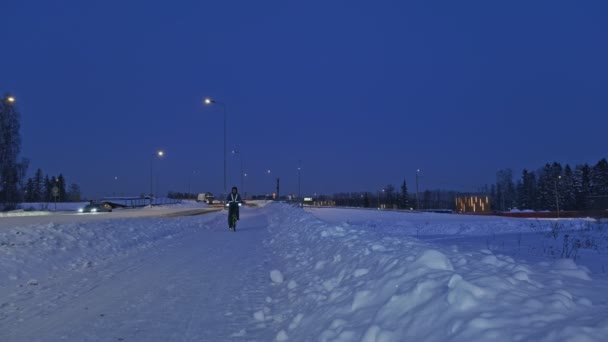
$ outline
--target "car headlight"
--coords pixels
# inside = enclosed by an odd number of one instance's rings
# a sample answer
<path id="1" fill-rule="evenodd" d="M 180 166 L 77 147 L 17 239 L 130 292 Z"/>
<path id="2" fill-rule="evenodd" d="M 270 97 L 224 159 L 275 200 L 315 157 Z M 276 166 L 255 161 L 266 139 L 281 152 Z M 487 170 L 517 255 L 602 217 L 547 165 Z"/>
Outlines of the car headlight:
<path id="1" fill-rule="evenodd" d="M 84 212 L 83 211 L 83 208 L 79 208 L 78 211 L 80 213 Z"/>
<path id="2" fill-rule="evenodd" d="M 91 208 L 91 212 L 97 212 L 97 208 L 93 208 L 92 210 Z"/>

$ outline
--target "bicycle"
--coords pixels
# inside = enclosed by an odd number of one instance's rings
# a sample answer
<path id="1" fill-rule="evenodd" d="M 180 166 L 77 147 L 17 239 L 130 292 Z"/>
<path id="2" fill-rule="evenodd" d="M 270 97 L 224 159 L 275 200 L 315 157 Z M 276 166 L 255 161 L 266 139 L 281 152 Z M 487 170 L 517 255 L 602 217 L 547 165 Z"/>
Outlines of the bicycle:
<path id="1" fill-rule="evenodd" d="M 231 229 L 234 233 L 236 230 L 237 215 L 235 210 L 231 210 L 232 212 L 233 213 L 229 213 L 228 219 L 229 229 Z"/>
<path id="2" fill-rule="evenodd" d="M 240 204 L 239 202 L 238 204 L 233 202 L 234 203 L 231 203 L 227 204 L 228 208 L 228 223 L 229 229 L 233 230 L 231 231 L 236 231 L 236 224 L 238 220 L 238 212 Z"/>

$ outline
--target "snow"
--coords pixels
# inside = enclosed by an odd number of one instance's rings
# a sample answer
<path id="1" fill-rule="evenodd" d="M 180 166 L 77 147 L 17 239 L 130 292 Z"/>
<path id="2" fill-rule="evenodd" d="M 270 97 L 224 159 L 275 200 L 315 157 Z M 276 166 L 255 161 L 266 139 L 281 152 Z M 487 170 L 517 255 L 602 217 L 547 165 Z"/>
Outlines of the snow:
<path id="1" fill-rule="evenodd" d="M 284 280 L 282 273 L 278 270 L 272 270 L 270 273 L 270 277 L 274 283 L 282 283 Z"/>
<path id="2" fill-rule="evenodd" d="M 608 333 L 608 301 L 604 298 L 607 286 L 605 234 L 608 224 L 583 220 L 560 220 L 556 230 L 554 221 L 441 214 L 343 209 L 303 209 L 281 204 L 271 204 L 261 208 L 243 207 L 236 232 L 228 231 L 225 211 L 185 217 L 193 209 L 180 206 L 119 211 L 94 215 L 59 214 L 31 217 L 0 217 L 0 341 L 86 341 L 109 340 L 140 341 L 402 341 L 406 340 L 435 341 L 603 341 Z M 590 243 L 579 241 L 576 257 L 564 258 L 557 251 L 565 242 L 586 237 Z"/>

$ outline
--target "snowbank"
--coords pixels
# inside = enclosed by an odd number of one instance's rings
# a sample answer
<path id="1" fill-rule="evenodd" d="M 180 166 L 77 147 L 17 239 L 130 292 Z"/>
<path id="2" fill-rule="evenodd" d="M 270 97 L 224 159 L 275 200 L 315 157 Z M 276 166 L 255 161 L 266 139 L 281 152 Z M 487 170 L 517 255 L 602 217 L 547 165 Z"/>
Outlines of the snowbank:
<path id="1" fill-rule="evenodd" d="M 60 224 L 52 223 L 19 226 L 0 229 L 0 282 L 0 308 L 2 304 L 2 298 L 13 288 L 27 285 L 32 279 L 36 281 L 50 277 L 54 272 L 71 271 L 91 267 L 98 263 L 107 262 L 116 257 L 127 255 L 133 251 L 150 248 L 164 239 L 170 239 L 193 230 L 207 229 L 211 226 L 217 226 L 225 220 L 223 216 L 209 214 L 192 218 L 151 218 L 111 219 L 89 222 Z"/>
<path id="2" fill-rule="evenodd" d="M 379 236 L 365 227 L 348 224 L 333 225 L 320 221 L 305 211 L 284 207 L 274 209 L 269 228 L 275 237 L 267 245 L 283 263 L 276 271 L 281 273 L 281 282 L 274 280 L 270 286 L 275 290 L 265 310 L 264 322 L 274 325 L 277 340 L 360 341 L 477 341 L 493 340 L 575 341 L 601 341 L 608 333 L 608 320 L 603 303 L 596 307 L 596 302 L 603 301 L 601 292 L 588 290 L 592 278 L 589 271 L 569 260 L 552 263 L 530 264 L 483 249 L 462 254 L 457 246 L 445 247 L 428 244 L 407 236 L 393 237 Z"/>

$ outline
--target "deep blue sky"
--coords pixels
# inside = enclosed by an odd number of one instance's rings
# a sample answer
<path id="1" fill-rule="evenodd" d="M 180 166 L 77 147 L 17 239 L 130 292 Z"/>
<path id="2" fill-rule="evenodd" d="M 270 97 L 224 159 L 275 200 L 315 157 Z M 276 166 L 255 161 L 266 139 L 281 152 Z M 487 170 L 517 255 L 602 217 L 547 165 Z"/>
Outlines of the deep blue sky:
<path id="1" fill-rule="evenodd" d="M 545 162 L 594 163 L 607 156 L 606 131 L 608 124 L 608 1 L 593 1 L 201 1 L 80 1 L 2 1 L 0 28 L 2 39 L 0 91 L 15 94 L 22 117 L 22 156 L 31 159 L 30 175 L 38 168 L 51 175 L 62 172 L 69 183 L 77 182 L 88 197 L 116 193 L 137 194 L 149 190 L 150 159 L 156 149 L 166 150 L 166 157 L 156 163 L 161 190 L 187 190 L 190 177 L 192 192 L 223 190 L 223 120 L 221 106 L 204 107 L 201 100 L 208 95 L 226 103 L 228 115 L 228 148 L 241 150 L 248 175 L 245 187 L 248 192 L 267 193 L 272 185 L 267 169 L 282 179 L 282 192 L 297 192 L 297 164 L 302 159 L 302 192 L 374 191 L 389 183 L 397 185 L 405 178 L 413 190 L 417 168 L 421 168 L 421 187 L 472 190 L 494 181 L 497 169 L 511 167 L 518 175 L 522 168 L 540 168 Z M 237 184 L 239 159 L 229 156 L 229 186 Z"/>

